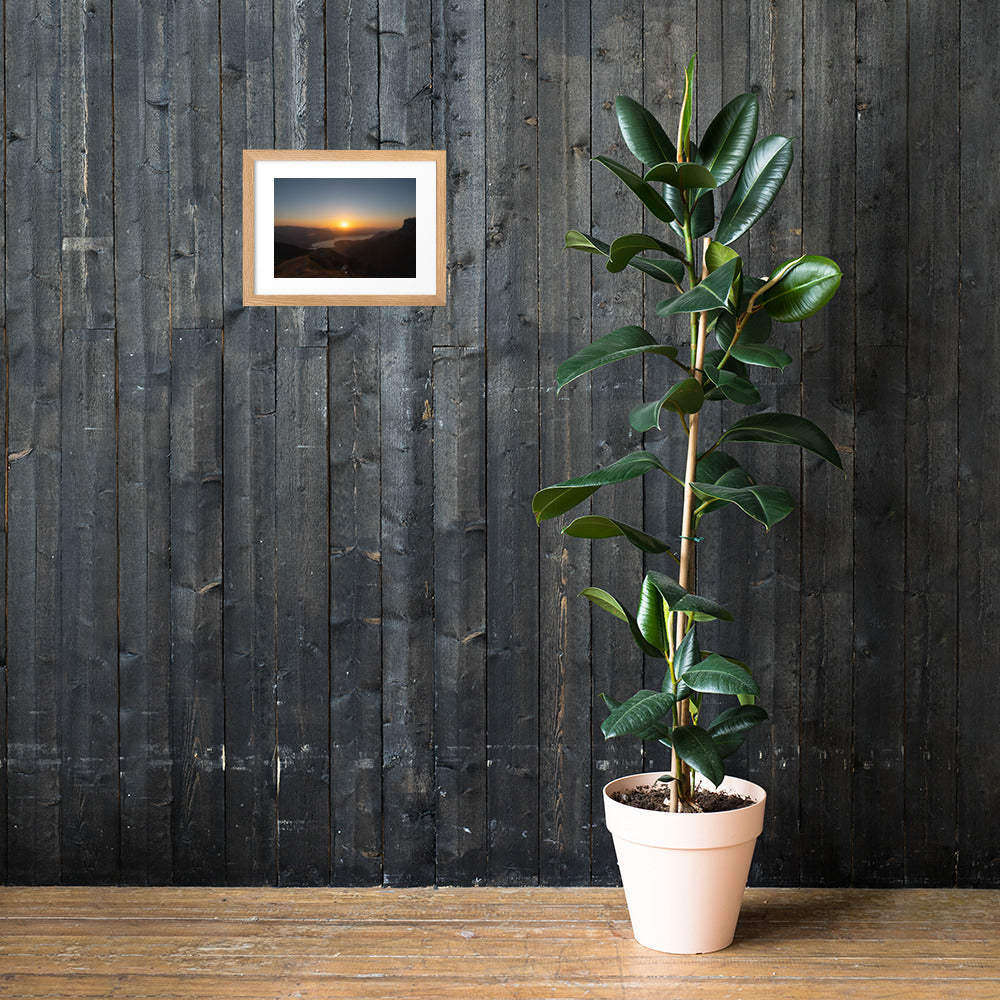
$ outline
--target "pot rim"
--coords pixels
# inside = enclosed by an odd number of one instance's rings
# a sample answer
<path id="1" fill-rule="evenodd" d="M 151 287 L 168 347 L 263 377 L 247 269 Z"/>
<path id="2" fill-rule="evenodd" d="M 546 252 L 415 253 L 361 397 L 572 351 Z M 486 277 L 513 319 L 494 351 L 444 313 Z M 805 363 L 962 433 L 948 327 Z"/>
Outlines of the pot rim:
<path id="1" fill-rule="evenodd" d="M 609 789 L 618 782 L 633 779 L 651 779 L 647 781 L 637 781 L 634 787 L 646 784 L 654 784 L 661 775 L 667 771 L 653 771 L 651 772 L 638 772 L 616 777 L 603 786 L 602 793 L 605 798 L 619 807 L 656 816 L 669 816 L 675 819 L 695 819 L 724 814 L 737 814 L 753 809 L 766 801 L 767 793 L 763 787 L 747 779 L 727 774 L 716 790 L 723 787 L 724 783 L 734 780 L 751 787 L 758 793 L 752 802 L 747 805 L 732 809 L 706 813 L 671 813 L 649 810 L 619 802 L 610 798 Z M 747 791 L 741 794 L 752 794 Z"/>

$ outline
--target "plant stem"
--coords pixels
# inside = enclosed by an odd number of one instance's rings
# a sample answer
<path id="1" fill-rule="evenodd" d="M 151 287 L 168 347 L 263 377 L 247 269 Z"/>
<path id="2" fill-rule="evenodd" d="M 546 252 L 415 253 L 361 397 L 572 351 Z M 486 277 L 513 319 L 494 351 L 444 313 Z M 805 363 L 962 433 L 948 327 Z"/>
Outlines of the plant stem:
<path id="1" fill-rule="evenodd" d="M 678 583 L 688 591 L 693 591 L 695 578 L 695 543 L 693 539 L 695 496 L 690 483 L 695 480 L 698 455 L 698 430 L 700 413 L 696 412 L 690 416 L 684 487 L 683 512 Z M 689 795 L 688 780 L 689 770 L 677 755 L 676 750 L 672 750 L 671 770 L 676 779 L 671 783 L 670 812 L 677 812 L 681 800 Z M 704 356 L 707 338 L 708 313 L 700 313 L 698 317 L 696 341 L 692 359 L 693 375 L 699 382 L 703 381 Z M 687 616 L 677 614 L 675 647 L 679 646 L 686 632 Z M 689 702 L 685 699 L 678 704 L 678 725 L 685 725 L 690 723 Z M 707 274 L 707 266 L 703 264 L 703 279 Z M 709 242 L 707 238 L 704 242 L 706 250 Z"/>

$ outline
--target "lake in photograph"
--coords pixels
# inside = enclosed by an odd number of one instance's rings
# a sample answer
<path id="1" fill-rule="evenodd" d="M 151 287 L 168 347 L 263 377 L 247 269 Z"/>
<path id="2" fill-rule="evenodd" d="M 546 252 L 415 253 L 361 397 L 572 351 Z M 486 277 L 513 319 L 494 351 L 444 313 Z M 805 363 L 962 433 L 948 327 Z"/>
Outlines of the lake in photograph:
<path id="1" fill-rule="evenodd" d="M 416 274 L 416 182 L 414 178 L 275 178 L 274 183 L 274 278 L 414 278 Z"/>

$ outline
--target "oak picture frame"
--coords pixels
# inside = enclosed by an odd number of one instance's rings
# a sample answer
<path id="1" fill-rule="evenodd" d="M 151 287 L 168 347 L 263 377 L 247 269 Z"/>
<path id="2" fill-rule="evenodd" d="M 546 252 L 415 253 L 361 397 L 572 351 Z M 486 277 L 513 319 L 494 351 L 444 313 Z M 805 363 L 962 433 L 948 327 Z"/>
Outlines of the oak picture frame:
<path id="1" fill-rule="evenodd" d="M 243 305 L 248 306 L 360 306 L 442 305 L 446 299 L 446 155 L 444 150 L 271 150 L 249 149 L 243 151 Z M 415 230 L 415 277 L 354 276 L 345 263 L 342 276 L 285 276 L 276 275 L 275 192 L 278 182 L 331 179 L 341 183 L 383 179 L 402 181 L 414 178 Z M 305 256 L 324 244 L 302 248 Z"/>

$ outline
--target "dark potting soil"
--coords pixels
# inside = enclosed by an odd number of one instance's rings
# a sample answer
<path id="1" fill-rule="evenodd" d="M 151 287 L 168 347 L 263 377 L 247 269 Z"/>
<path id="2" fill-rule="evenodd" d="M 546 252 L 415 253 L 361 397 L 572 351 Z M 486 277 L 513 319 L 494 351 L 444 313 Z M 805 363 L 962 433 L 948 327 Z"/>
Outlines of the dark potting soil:
<path id="1" fill-rule="evenodd" d="M 658 783 L 610 793 L 611 798 L 620 803 L 647 810 L 669 812 L 670 785 L 666 783 Z M 694 793 L 694 807 L 683 805 L 680 812 L 720 812 L 741 808 L 753 804 L 754 800 L 750 797 L 698 787 Z"/>

